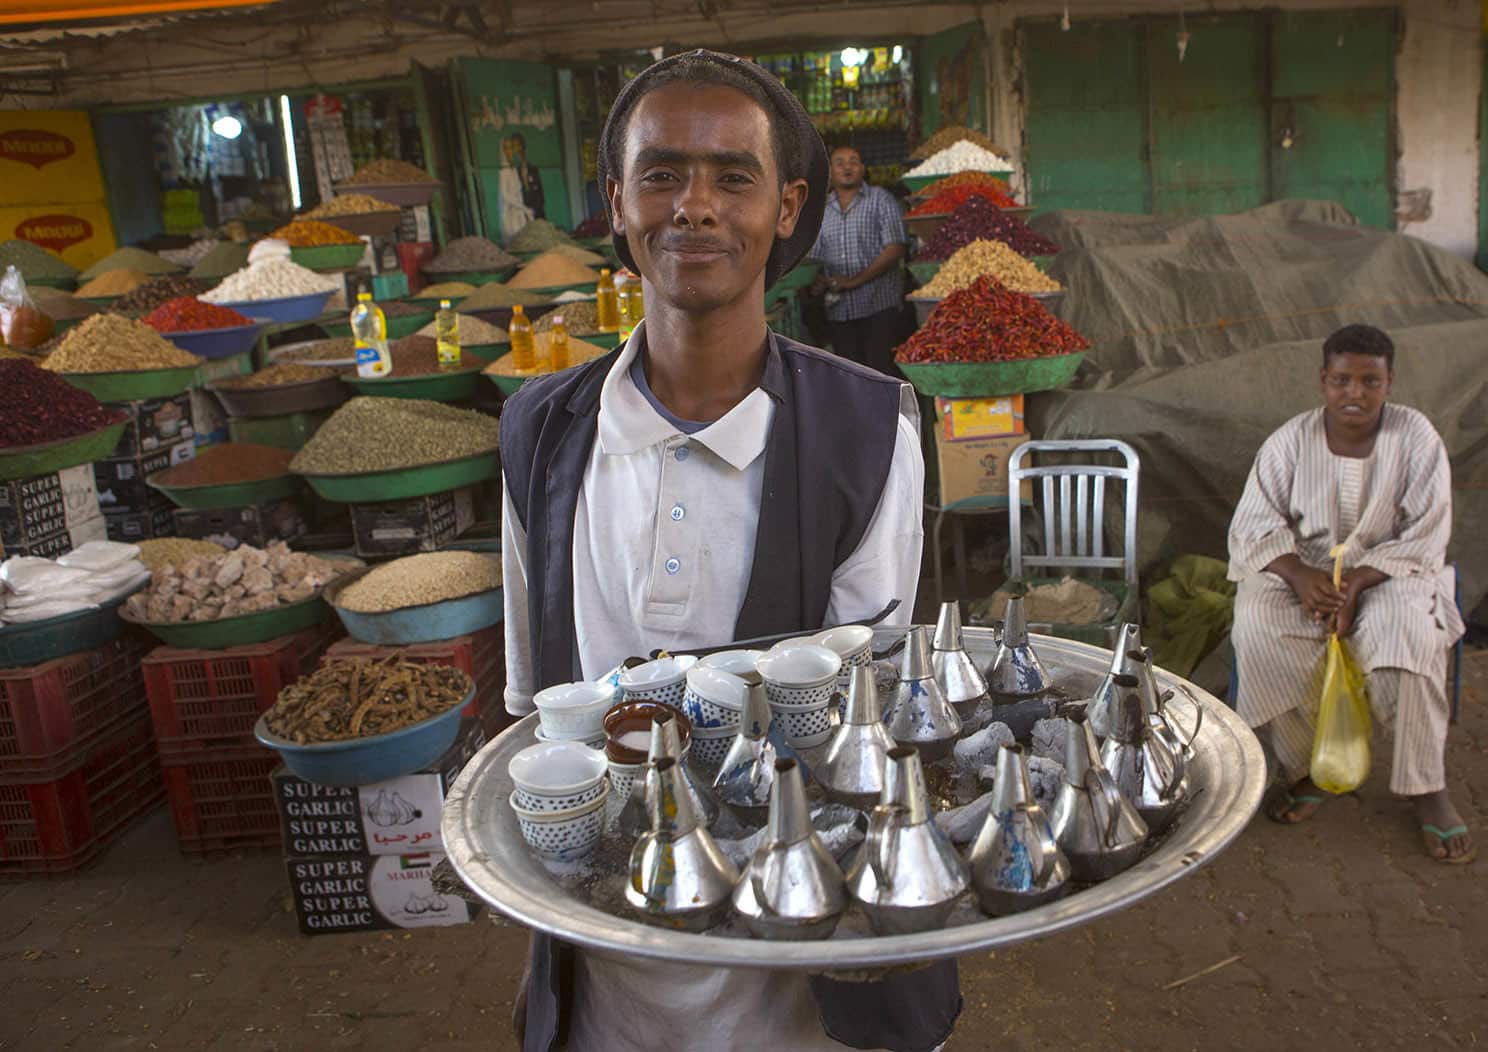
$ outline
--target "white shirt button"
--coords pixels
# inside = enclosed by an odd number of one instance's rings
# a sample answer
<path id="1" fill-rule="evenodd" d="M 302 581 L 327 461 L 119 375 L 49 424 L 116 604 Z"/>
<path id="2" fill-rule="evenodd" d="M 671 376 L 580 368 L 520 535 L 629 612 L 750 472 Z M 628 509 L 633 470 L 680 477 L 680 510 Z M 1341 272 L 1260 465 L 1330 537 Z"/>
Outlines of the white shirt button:
<path id="1" fill-rule="evenodd" d="M 690 449 L 686 446 L 680 446 L 675 453 L 675 459 L 680 462 L 687 460 L 690 454 Z"/>
<path id="2" fill-rule="evenodd" d="M 665 564 L 665 569 L 668 574 L 673 575 L 677 574 L 681 568 L 681 564 L 679 559 L 674 557 L 668 559 Z"/>
<path id="3" fill-rule="evenodd" d="M 671 509 L 670 515 L 673 521 L 681 521 L 685 516 L 685 510 L 682 505 L 678 504 Z"/>

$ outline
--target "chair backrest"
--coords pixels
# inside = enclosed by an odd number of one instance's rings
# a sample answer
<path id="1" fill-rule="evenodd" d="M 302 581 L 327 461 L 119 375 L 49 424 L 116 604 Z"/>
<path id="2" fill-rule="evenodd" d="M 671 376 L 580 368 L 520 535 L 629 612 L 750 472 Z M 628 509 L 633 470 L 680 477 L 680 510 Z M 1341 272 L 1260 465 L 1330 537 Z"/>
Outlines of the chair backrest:
<path id="1" fill-rule="evenodd" d="M 1139 456 L 1131 446 L 1121 440 L 1032 440 L 1019 445 L 1009 456 L 1009 535 L 1011 575 L 1016 579 L 1022 578 L 1025 567 L 1098 570 L 1118 569 L 1135 595 L 1137 585 L 1137 513 Z M 1104 523 L 1108 482 L 1119 481 L 1124 491 L 1124 551 L 1115 555 L 1105 554 Z M 1022 541 L 1020 490 L 1025 480 L 1032 482 L 1033 502 L 1042 515 L 1044 542 L 1042 555 L 1024 555 Z M 1116 454 L 1125 462 L 1123 467 L 1094 463 L 1065 463 L 1024 467 L 1024 459 L 1031 453 L 1069 453 Z"/>

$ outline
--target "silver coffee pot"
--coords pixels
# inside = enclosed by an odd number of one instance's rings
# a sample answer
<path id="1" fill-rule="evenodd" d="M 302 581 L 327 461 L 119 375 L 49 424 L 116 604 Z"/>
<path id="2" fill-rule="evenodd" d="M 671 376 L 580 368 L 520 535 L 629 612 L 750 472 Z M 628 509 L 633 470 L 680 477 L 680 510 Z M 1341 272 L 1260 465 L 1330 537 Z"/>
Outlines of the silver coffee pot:
<path id="1" fill-rule="evenodd" d="M 1180 684 L 1179 688 L 1192 702 L 1194 713 L 1192 730 L 1185 730 L 1172 713 L 1170 703 L 1174 696 L 1174 690 L 1159 692 L 1151 650 L 1132 645 L 1119 653 L 1120 667 L 1107 674 L 1093 695 L 1087 707 L 1087 715 L 1098 738 L 1108 739 L 1117 732 L 1120 722 L 1120 694 L 1115 685 L 1116 676 L 1124 675 L 1136 679 L 1144 713 L 1147 718 L 1159 717 L 1170 736 L 1181 744 L 1186 759 L 1193 759 L 1193 742 L 1202 726 L 1203 708 L 1191 692 Z"/>
<path id="2" fill-rule="evenodd" d="M 1029 642 L 1023 598 L 1016 595 L 1008 600 L 1001 639 L 996 655 L 986 674 L 989 690 L 995 702 L 1003 702 L 1028 697 L 1042 693 L 1050 687 L 1052 681 Z"/>
<path id="3" fill-rule="evenodd" d="M 800 765 L 794 759 L 777 760 L 765 838 L 754 853 L 732 893 L 732 906 L 752 935 L 764 939 L 804 940 L 829 938 L 835 929 L 847 902 L 843 872 L 829 853 L 812 827 Z"/>
<path id="4" fill-rule="evenodd" d="M 867 835 L 847 876 L 848 894 L 862 908 L 874 932 L 880 935 L 904 934 L 942 928 L 969 883 L 968 867 L 935 823 L 930 810 L 919 753 L 912 747 L 898 746 L 890 752 L 881 802 L 871 813 Z"/>
<path id="5" fill-rule="evenodd" d="M 915 746 L 926 763 L 948 756 L 962 730 L 962 721 L 943 693 L 933 674 L 929 628 L 915 625 L 909 631 L 901 668 L 901 680 L 894 700 L 884 717 L 889 732 L 897 744 Z"/>
<path id="6" fill-rule="evenodd" d="M 722 921 L 729 913 L 731 895 L 739 877 L 738 870 L 719 848 L 696 814 L 679 759 L 666 757 L 649 766 L 644 781 L 650 829 L 639 836 L 631 852 L 625 898 L 628 904 L 653 923 L 693 932 L 703 931 Z"/>
<path id="7" fill-rule="evenodd" d="M 778 744 L 771 732 L 772 717 L 764 685 L 756 679 L 748 688 L 739 728 L 712 783 L 712 787 L 720 802 L 743 823 L 756 827 L 766 819 L 776 775 L 776 761 L 782 758 L 796 759 L 794 752 L 781 736 Z"/>
<path id="8" fill-rule="evenodd" d="M 965 649 L 959 603 L 954 601 L 942 604 L 933 639 L 932 668 L 934 677 L 946 698 L 963 721 L 971 719 L 981 702 L 989 697 L 987 681 Z"/>
<path id="9" fill-rule="evenodd" d="M 889 751 L 895 747 L 895 741 L 884 725 L 877 690 L 875 672 L 871 666 L 858 666 L 852 671 L 843 719 L 828 743 L 823 757 L 816 765 L 815 776 L 830 800 L 865 810 L 871 809 L 879 801 L 883 788 Z"/>
<path id="10" fill-rule="evenodd" d="M 637 835 L 647 827 L 646 774 L 660 759 L 673 758 L 679 760 L 682 776 L 695 810 L 704 826 L 711 827 L 718 816 L 719 806 L 705 788 L 698 785 L 692 772 L 683 761 L 679 723 L 669 710 L 655 716 L 651 722 L 647 764 L 633 782 L 630 797 L 622 807 L 616 821 L 617 830 L 625 835 Z"/>
<path id="11" fill-rule="evenodd" d="M 1148 834 L 1148 828 L 1130 801 L 1126 799 L 1102 763 L 1096 738 L 1084 714 L 1069 716 L 1064 779 L 1051 813 L 1051 826 L 1057 843 L 1070 863 L 1072 877 L 1077 881 L 1092 882 L 1107 879 L 1136 863 Z"/>
<path id="12" fill-rule="evenodd" d="M 1101 760 L 1122 793 L 1135 807 L 1152 833 L 1161 833 L 1170 823 L 1190 793 L 1183 746 L 1175 737 L 1160 714 L 1148 714 L 1139 692 L 1139 681 L 1129 676 L 1115 676 L 1114 681 L 1120 707 L 1120 719 L 1114 734 L 1105 741 L 1101 750 Z"/>
<path id="13" fill-rule="evenodd" d="M 1069 890 L 1070 865 L 1055 841 L 1048 819 L 1034 797 L 1028 773 L 1026 753 L 1021 745 L 1004 746 L 998 751 L 992 797 L 987 817 L 969 853 L 971 877 L 982 911 L 994 917 L 1020 912 L 1059 898 Z"/>

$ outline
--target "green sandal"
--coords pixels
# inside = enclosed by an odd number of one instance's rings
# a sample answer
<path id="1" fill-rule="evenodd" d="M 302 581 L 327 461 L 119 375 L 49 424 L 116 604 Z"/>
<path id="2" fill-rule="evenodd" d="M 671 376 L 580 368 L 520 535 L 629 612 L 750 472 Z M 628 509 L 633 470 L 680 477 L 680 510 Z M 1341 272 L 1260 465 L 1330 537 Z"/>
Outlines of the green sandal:
<path id="1" fill-rule="evenodd" d="M 1419 825 L 1422 832 L 1434 837 L 1445 847 L 1446 842 L 1454 837 L 1463 835 L 1469 832 L 1467 825 L 1457 825 L 1444 830 L 1430 824 L 1423 823 Z M 1454 865 L 1460 865 L 1470 863 L 1476 858 L 1478 847 L 1474 844 L 1469 847 L 1467 852 L 1458 857 L 1427 855 L 1434 861 L 1445 864 Z"/>
<path id="2" fill-rule="evenodd" d="M 1268 817 L 1274 822 L 1285 825 L 1296 825 L 1309 820 L 1320 806 L 1326 801 L 1326 797 L 1309 794 L 1294 794 L 1289 790 L 1284 790 L 1281 795 L 1285 805 L 1284 809 L 1279 810 L 1274 807 L 1268 808 L 1266 812 Z M 1304 804 L 1311 804 L 1316 805 L 1313 810 L 1306 815 L 1289 820 L 1286 815 L 1293 812 L 1298 806 Z"/>

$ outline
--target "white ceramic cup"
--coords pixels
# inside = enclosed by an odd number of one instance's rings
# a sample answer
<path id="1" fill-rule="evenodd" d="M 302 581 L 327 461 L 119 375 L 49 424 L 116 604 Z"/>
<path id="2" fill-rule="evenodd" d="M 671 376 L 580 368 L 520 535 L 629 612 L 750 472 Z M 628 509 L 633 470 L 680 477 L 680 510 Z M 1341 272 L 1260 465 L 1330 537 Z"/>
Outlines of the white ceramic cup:
<path id="1" fill-rule="evenodd" d="M 741 677 L 756 671 L 756 664 L 765 652 L 761 650 L 751 649 L 736 649 L 709 654 L 699 659 L 697 667 L 715 668 Z"/>
<path id="2" fill-rule="evenodd" d="M 585 741 L 604 734 L 603 717 L 612 705 L 613 695 L 611 689 L 603 684 L 584 682 L 553 685 L 538 692 L 533 699 L 539 714 L 542 728 L 548 740 L 578 740 Z"/>
<path id="3" fill-rule="evenodd" d="M 509 762 L 508 773 L 525 798 L 552 800 L 577 799 L 605 778 L 607 766 L 604 754 L 580 742 L 568 741 L 538 742 L 521 750 Z M 551 807 L 547 810 L 563 811 L 563 807 Z"/>
<path id="4" fill-rule="evenodd" d="M 685 691 L 686 674 L 699 659 L 690 655 L 661 658 L 621 672 L 618 679 L 625 701 L 652 700 L 664 703 L 676 708 L 680 707 Z"/>
<path id="5" fill-rule="evenodd" d="M 688 670 L 682 708 L 692 725 L 695 733 L 704 730 L 733 729 L 740 723 L 748 687 L 744 680 L 735 674 L 700 664 Z"/>
<path id="6" fill-rule="evenodd" d="M 813 641 L 832 650 L 839 655 L 843 663 L 843 672 L 849 674 L 852 667 L 869 664 L 873 658 L 871 649 L 873 632 L 870 627 L 859 625 L 845 625 L 825 630 L 812 637 Z"/>
<path id="7" fill-rule="evenodd" d="M 757 664 L 764 681 L 771 710 L 790 709 L 815 709 L 829 704 L 842 666 L 841 659 L 834 651 L 816 644 L 807 643 L 768 652 Z"/>

